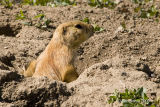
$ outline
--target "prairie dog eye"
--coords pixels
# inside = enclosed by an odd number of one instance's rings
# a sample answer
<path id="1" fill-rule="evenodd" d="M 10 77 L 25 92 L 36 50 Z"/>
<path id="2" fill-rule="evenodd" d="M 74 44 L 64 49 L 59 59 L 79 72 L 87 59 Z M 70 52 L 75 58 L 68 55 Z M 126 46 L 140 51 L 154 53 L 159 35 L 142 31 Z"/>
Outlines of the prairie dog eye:
<path id="1" fill-rule="evenodd" d="M 84 28 L 79 24 L 75 25 L 76 28 L 80 29 Z"/>

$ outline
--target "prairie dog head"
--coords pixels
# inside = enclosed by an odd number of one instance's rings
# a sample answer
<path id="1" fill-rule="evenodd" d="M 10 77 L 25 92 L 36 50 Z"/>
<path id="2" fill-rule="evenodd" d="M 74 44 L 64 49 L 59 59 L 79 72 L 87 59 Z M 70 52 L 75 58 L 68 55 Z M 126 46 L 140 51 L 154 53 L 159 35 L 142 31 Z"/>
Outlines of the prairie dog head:
<path id="1" fill-rule="evenodd" d="M 79 21 L 72 21 L 64 23 L 60 25 L 59 25 L 54 34 L 53 38 L 56 38 L 53 40 L 57 40 L 57 41 L 59 40 L 65 44 L 66 45 L 72 48 L 76 48 L 77 47 L 83 42 L 93 35 L 94 31 L 94 29 L 92 25 L 84 23 L 85 22 Z"/>

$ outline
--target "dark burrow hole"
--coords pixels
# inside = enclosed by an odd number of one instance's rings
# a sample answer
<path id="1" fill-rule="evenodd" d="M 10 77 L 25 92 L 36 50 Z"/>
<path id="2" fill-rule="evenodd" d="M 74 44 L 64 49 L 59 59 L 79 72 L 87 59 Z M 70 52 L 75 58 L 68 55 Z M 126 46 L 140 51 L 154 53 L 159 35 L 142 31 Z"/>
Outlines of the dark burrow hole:
<path id="1" fill-rule="evenodd" d="M 0 35 L 11 36 L 11 37 L 15 37 L 18 32 L 17 32 L 12 29 L 13 28 L 9 26 L 11 25 L 8 25 L 4 26 L 0 26 Z"/>

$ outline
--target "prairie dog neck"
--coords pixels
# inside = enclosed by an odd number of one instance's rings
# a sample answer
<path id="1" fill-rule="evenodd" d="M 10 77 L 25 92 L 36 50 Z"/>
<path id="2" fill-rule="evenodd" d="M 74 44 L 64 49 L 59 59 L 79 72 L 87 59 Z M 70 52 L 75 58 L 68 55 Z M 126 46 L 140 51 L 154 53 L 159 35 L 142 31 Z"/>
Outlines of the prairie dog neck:
<path id="1" fill-rule="evenodd" d="M 64 44 L 57 42 L 58 41 L 54 42 L 52 40 L 52 44 L 49 44 L 47 48 L 48 48 L 47 51 L 47 55 L 48 53 L 49 57 L 55 58 L 53 59 L 57 61 L 55 62 L 60 61 L 60 64 L 66 63 L 67 64 L 71 63 L 73 59 L 73 54 L 74 56 L 73 52 L 74 54 L 74 50 L 70 48 Z"/>

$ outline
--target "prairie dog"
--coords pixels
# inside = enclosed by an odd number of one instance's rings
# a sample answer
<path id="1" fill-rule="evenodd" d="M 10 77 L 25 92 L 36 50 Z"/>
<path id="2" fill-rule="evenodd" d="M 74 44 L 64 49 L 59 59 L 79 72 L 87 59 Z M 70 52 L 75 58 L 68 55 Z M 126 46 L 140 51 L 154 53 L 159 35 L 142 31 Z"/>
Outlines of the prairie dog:
<path id="1" fill-rule="evenodd" d="M 24 76 L 27 77 L 31 76 L 36 77 L 46 76 L 47 77 L 50 79 L 58 80 L 60 81 L 67 82 L 71 82 L 77 79 L 78 77 L 78 75 L 75 69 L 73 64 L 75 53 L 76 48 L 83 42 L 93 35 L 94 31 L 94 29 L 92 25 L 76 20 L 77 21 L 72 21 L 64 23 L 59 25 L 55 31 L 51 40 L 45 49 L 36 60 L 32 61 L 26 71 L 24 71 Z"/>

